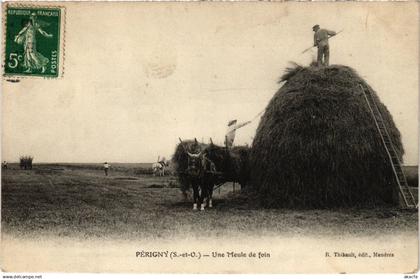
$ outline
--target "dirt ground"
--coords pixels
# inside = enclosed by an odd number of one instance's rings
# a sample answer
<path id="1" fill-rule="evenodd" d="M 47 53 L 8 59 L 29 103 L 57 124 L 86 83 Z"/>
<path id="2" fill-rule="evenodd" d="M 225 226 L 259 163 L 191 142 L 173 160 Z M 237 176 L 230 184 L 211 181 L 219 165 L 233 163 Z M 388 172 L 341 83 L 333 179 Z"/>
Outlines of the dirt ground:
<path id="1" fill-rule="evenodd" d="M 192 202 L 184 200 L 177 186 L 176 178 L 171 176 L 157 177 L 150 175 L 133 175 L 121 169 L 111 170 L 110 175 L 106 177 L 101 169 L 66 166 L 35 165 L 33 170 L 8 169 L 2 171 L 2 231 L 7 234 L 30 238 L 39 235 L 50 235 L 55 237 L 98 238 L 102 239 L 113 238 L 133 239 L 178 237 L 251 236 L 259 235 L 272 236 L 281 234 L 285 236 L 308 235 L 326 236 L 347 235 L 369 236 L 410 232 L 416 232 L 418 227 L 418 212 L 391 208 L 320 210 L 261 209 L 244 204 L 238 197 L 238 187 L 234 194 L 232 184 L 226 184 L 214 193 L 214 208 L 200 212 L 192 211 Z"/>
<path id="2" fill-rule="evenodd" d="M 154 177 L 145 171 L 132 166 L 115 165 L 106 178 L 100 166 L 86 165 L 57 165 L 35 165 L 33 170 L 20 170 L 14 166 L 2 172 L 2 228 L 0 258 L 0 267 L 3 271 L 22 272 L 60 272 L 189 273 L 343 273 L 387 272 L 408 273 L 418 269 L 418 253 L 417 212 L 395 208 L 314 210 L 262 209 L 246 202 L 237 191 L 232 194 L 233 184 L 227 184 L 215 191 L 214 207 L 203 212 L 192 211 L 192 201 L 184 201 L 174 176 Z M 159 252 L 188 256 L 170 257 L 137 257 L 138 253 Z M 239 258 L 218 256 L 229 252 L 248 256 Z M 355 257 L 336 257 L 334 253 L 349 253 Z M 375 253 L 382 253 L 393 257 L 375 257 Z M 209 255 L 199 259 L 197 255 Z M 251 252 L 258 256 L 250 257 Z"/>

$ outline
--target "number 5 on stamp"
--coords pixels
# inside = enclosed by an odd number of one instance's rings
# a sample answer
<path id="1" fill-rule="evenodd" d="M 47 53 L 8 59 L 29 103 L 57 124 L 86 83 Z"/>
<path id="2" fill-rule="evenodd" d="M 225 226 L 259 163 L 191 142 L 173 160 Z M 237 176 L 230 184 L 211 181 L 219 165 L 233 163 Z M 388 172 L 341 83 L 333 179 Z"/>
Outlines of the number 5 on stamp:
<path id="1" fill-rule="evenodd" d="M 12 6 L 6 5 L 6 20 L 4 70 L 5 76 L 30 76 L 53 77 L 58 77 L 62 72 L 63 55 L 62 54 L 62 20 L 64 9 L 59 7 L 23 6 Z"/>

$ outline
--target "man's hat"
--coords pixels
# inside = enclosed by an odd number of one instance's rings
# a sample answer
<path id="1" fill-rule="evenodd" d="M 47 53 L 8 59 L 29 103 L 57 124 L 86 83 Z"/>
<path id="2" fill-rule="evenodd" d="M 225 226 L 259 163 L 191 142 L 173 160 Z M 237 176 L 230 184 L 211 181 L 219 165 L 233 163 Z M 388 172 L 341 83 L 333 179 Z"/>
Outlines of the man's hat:
<path id="1" fill-rule="evenodd" d="M 316 26 L 315 24 L 312 28 L 313 30 L 320 27 L 317 23 Z"/>

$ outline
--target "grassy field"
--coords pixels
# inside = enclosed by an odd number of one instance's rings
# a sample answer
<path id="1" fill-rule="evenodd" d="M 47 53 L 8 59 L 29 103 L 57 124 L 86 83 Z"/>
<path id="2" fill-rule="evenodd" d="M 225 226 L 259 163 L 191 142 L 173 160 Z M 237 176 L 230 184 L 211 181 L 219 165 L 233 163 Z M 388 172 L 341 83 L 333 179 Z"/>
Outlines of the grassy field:
<path id="1" fill-rule="evenodd" d="M 186 236 L 197 237 L 272 235 L 370 235 L 401 232 L 413 232 L 417 230 L 417 212 L 390 208 L 326 210 L 295 210 L 281 209 L 273 210 L 253 208 L 240 199 L 237 192 L 232 193 L 232 184 L 225 184 L 220 190 L 216 190 L 214 197 L 214 208 L 201 212 L 192 211 L 192 201 L 184 201 L 178 188 L 176 178 L 171 176 L 161 177 L 154 177 L 135 170 L 140 166 L 113 165 L 109 176 L 105 177 L 100 165 L 72 164 L 36 164 L 33 170 L 20 170 L 13 166 L 2 172 L 2 232 L 22 237 L 31 237 L 37 235 L 49 235 L 58 237 L 97 238 L 152 238 Z"/>

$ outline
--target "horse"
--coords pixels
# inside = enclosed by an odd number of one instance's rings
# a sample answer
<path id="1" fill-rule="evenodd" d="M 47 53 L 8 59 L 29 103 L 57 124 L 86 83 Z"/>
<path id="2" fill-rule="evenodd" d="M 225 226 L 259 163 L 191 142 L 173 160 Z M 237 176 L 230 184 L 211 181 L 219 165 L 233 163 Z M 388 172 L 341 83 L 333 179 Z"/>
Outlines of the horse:
<path id="1" fill-rule="evenodd" d="M 152 164 L 153 176 L 164 176 L 165 174 L 165 170 L 166 164 L 163 162 L 157 162 Z"/>

